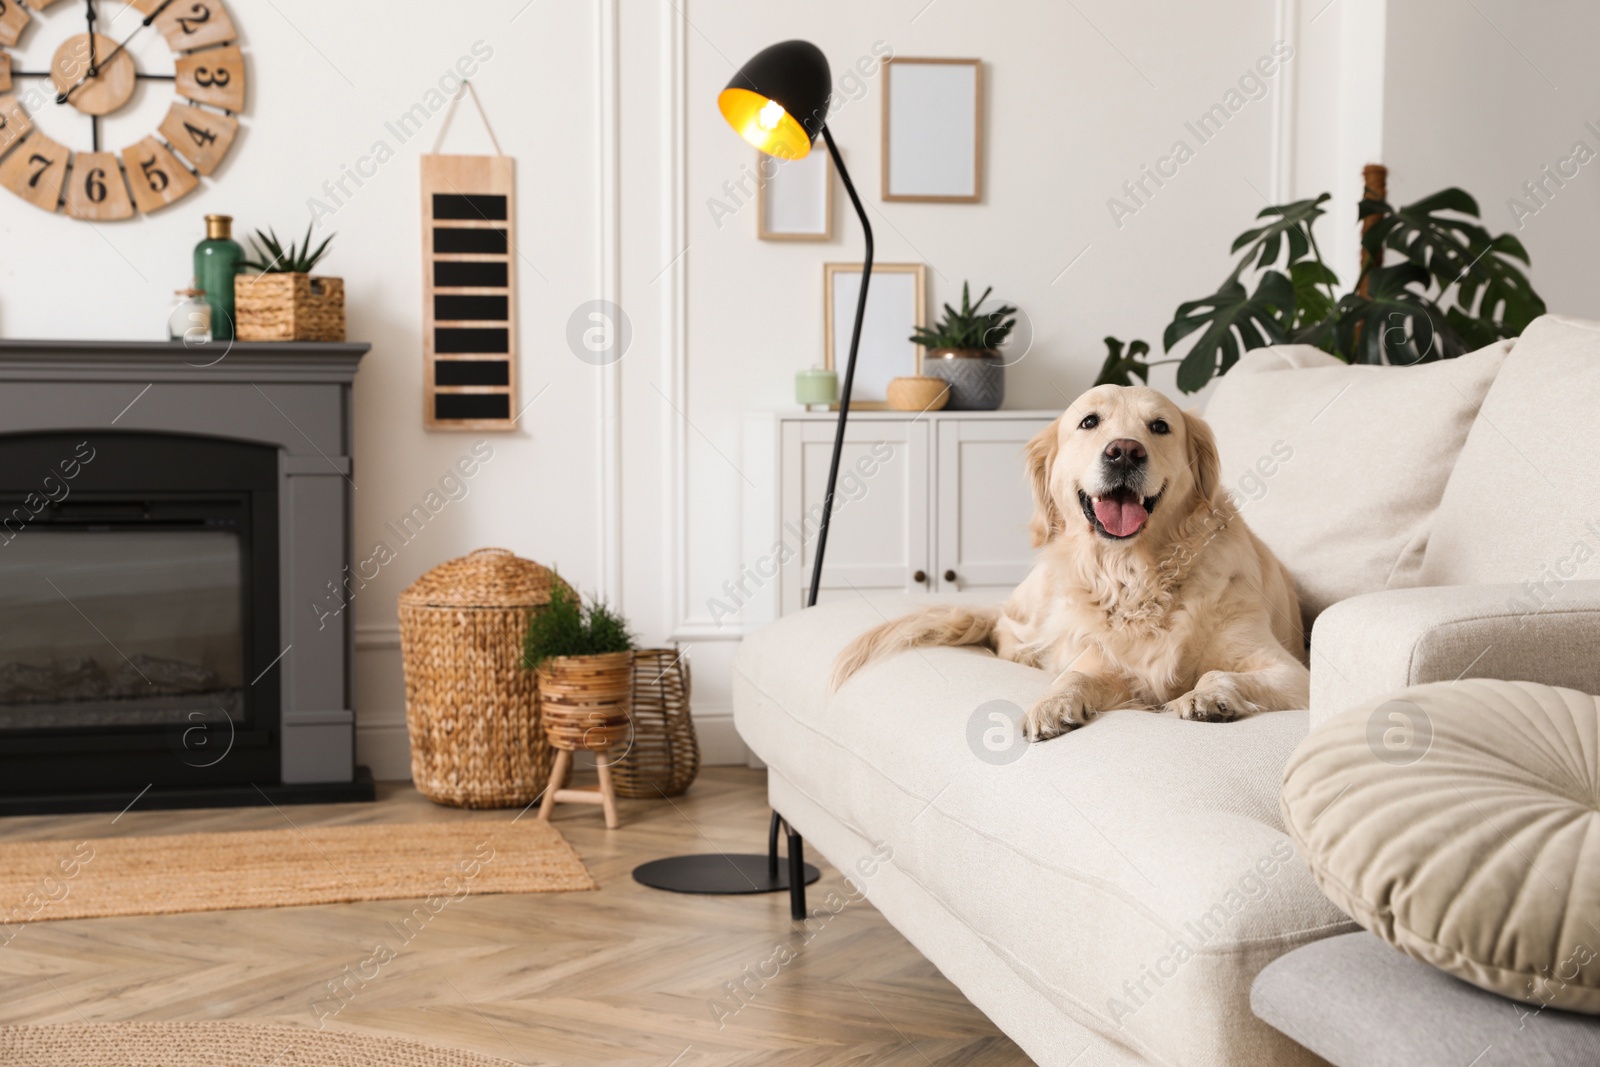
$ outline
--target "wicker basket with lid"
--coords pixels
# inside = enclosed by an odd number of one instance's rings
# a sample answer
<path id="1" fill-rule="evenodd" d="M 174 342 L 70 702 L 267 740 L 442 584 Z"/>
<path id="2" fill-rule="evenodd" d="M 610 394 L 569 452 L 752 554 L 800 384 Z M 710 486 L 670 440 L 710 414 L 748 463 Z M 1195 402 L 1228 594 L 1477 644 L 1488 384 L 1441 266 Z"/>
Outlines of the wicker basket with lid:
<path id="1" fill-rule="evenodd" d="M 413 781 L 419 791 L 433 801 L 460 807 L 485 808 L 525 805 L 537 798 L 546 785 L 553 755 L 540 723 L 536 673 L 522 667 L 524 637 L 530 610 L 548 603 L 553 586 L 563 581 L 550 570 L 504 549 L 486 548 L 444 563 L 425 574 L 398 597 Z"/>

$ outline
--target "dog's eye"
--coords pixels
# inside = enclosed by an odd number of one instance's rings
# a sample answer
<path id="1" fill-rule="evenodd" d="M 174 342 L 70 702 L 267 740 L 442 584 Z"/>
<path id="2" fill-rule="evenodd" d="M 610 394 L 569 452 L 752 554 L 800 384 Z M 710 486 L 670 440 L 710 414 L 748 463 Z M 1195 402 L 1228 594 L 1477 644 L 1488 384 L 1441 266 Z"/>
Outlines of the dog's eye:
<path id="1" fill-rule="evenodd" d="M 1150 424 L 1150 428 L 1153 433 L 1160 435 L 1164 435 L 1170 433 L 1170 426 L 1165 420 L 1157 419 Z"/>
<path id="2" fill-rule="evenodd" d="M 1079 424 L 1079 429 L 1092 430 L 1098 425 L 1100 420 L 1098 414 L 1089 414 Z"/>

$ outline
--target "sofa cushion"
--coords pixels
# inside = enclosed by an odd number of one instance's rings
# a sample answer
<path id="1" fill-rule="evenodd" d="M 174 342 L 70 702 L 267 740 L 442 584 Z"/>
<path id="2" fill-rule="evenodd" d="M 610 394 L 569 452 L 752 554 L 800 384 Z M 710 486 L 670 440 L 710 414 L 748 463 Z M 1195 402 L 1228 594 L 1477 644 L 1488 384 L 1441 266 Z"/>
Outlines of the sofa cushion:
<path id="1" fill-rule="evenodd" d="M 1204 412 L 1217 437 L 1225 484 L 1236 495 L 1243 517 L 1295 576 L 1307 625 L 1330 604 L 1357 594 L 1416 585 L 1434 518 L 1455 458 L 1467 438 L 1475 413 L 1511 345 L 1503 342 L 1457 359 L 1409 367 L 1351 366 L 1310 346 L 1278 346 L 1250 351 L 1219 382 Z"/>
<path id="2" fill-rule="evenodd" d="M 1596 433 L 1596 412 L 1600 412 L 1600 323 L 1546 315 L 1529 324 L 1487 395 L 1446 487 L 1421 572 L 1421 585 L 1533 582 L 1528 597 L 1530 611 L 1553 599 L 1566 578 L 1600 578 L 1600 433 Z"/>
<path id="3" fill-rule="evenodd" d="M 831 661 L 848 639 L 884 619 L 878 608 L 858 599 L 802 611 L 746 639 L 734 668 L 734 708 L 738 731 L 759 757 L 863 840 L 885 843 L 897 871 L 913 879 L 1023 979 L 1076 1021 L 1160 1063 L 1177 1065 L 1310 1064 L 1318 1062 L 1249 1013 L 1248 984 L 1263 965 L 1287 948 L 1351 927 L 1318 890 L 1282 832 L 1277 799 L 1282 765 L 1306 729 L 1305 712 L 1276 713 L 1227 724 L 1192 723 L 1149 712 L 1116 712 L 1057 740 L 1029 746 L 1013 728 L 1023 709 L 1048 689 L 1049 675 L 972 649 L 932 648 L 904 653 L 865 669 L 830 699 L 825 687 Z M 907 598 L 882 609 L 891 614 L 923 601 Z"/>
<path id="4" fill-rule="evenodd" d="M 1330 899 L 1367 928 L 1408 954 L 1489 991 L 1537 1004 L 1600 1015 L 1600 793 L 1600 697 L 1529 682 L 1469 679 L 1416 686 L 1370 701 L 1319 726 L 1295 752 L 1286 769 L 1282 796 L 1287 829 Z"/>
<path id="5" fill-rule="evenodd" d="M 1257 1015 L 1338 1067 L 1589 1067 L 1600 1062 L 1600 1019 L 1514 1003 L 1474 987 L 1398 952 L 1370 933 L 1360 932 L 1324 939 L 1286 954 L 1263 969 L 1252 988 L 1252 1006 Z"/>

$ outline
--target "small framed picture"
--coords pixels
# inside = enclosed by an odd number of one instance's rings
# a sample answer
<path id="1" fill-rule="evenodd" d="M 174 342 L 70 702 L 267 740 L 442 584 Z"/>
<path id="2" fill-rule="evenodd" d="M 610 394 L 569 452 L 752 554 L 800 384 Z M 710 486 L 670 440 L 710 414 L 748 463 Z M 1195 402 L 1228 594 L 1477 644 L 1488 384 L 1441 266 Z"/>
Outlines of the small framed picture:
<path id="1" fill-rule="evenodd" d="M 889 201 L 938 202 L 977 202 L 981 199 L 982 117 L 982 63 L 977 59 L 915 58 L 896 56 L 883 61 L 884 79 L 882 130 L 882 199 Z"/>
<path id="2" fill-rule="evenodd" d="M 758 161 L 757 207 L 758 235 L 761 240 L 790 241 L 828 241 L 832 236 L 833 200 L 833 173 L 828 151 L 815 149 L 803 158 L 787 160 L 762 155 Z"/>
<path id="3" fill-rule="evenodd" d="M 921 374 L 922 348 L 909 339 L 914 330 L 923 324 L 925 315 L 926 265 L 918 263 L 874 264 L 870 278 L 851 397 L 852 409 L 886 409 L 888 384 L 894 378 Z M 862 277 L 862 263 L 832 263 L 824 265 L 825 368 L 837 370 L 842 388 Z"/>

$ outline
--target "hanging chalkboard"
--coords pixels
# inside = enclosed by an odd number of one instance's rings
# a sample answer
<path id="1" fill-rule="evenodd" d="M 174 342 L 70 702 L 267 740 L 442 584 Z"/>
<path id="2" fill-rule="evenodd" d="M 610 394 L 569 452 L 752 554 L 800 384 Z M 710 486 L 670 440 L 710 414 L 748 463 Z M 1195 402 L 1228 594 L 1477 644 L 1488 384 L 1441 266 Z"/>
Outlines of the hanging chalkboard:
<path id="1" fill-rule="evenodd" d="M 421 157 L 421 203 L 423 227 L 424 422 L 430 430 L 512 430 L 517 414 L 514 161 L 506 155 L 472 156 L 428 154 Z M 450 118 L 448 112 L 438 138 L 441 143 Z M 478 100 L 469 82 L 462 89 Z"/>

